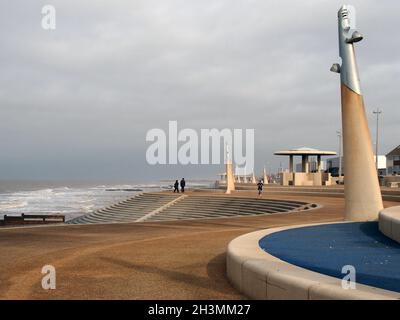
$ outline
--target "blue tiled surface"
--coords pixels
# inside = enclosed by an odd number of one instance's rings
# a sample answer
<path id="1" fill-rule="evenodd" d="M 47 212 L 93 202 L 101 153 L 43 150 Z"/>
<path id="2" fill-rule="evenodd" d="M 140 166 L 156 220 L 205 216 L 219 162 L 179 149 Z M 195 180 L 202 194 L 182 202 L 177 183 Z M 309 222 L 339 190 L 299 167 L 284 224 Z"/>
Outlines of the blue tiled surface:
<path id="1" fill-rule="evenodd" d="M 378 222 L 332 224 L 291 229 L 275 233 L 262 238 L 259 242 L 260 247 L 264 250 L 282 260 L 300 267 L 342 279 L 345 275 L 341 273 L 343 265 L 353 265 L 356 269 L 356 282 L 393 291 L 400 292 L 400 244 L 388 238 L 378 231 Z"/>

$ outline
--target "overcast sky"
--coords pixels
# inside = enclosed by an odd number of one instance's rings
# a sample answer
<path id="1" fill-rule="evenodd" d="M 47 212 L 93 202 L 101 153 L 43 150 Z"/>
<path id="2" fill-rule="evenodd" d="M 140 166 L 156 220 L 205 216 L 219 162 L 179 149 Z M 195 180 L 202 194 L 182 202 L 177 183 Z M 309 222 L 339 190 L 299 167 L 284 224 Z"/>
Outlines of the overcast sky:
<path id="1" fill-rule="evenodd" d="M 287 159 L 272 155 L 275 150 L 306 146 L 330 150 L 338 150 L 336 131 L 341 128 L 339 85 L 339 76 L 328 71 L 333 62 L 338 62 L 337 11 L 343 2 L 330 0 L 297 1 L 241 0 L 66 0 L 60 1 L 2 0 L 0 6 L 0 35 L 1 39 L 0 62 L 0 179 L 89 179 L 138 180 L 179 177 L 213 177 L 223 166 L 151 166 L 146 163 L 145 154 L 148 144 L 145 140 L 146 132 L 153 128 L 167 129 L 169 120 L 177 120 L 179 128 L 244 128 L 255 128 L 256 168 L 261 173 L 263 165 L 276 171 L 281 161 L 287 166 Z M 399 27 L 400 1 L 352 1 L 356 8 L 358 29 L 366 38 L 356 46 L 362 88 L 371 130 L 374 138 L 375 126 L 372 110 L 378 106 L 382 110 L 380 151 L 385 154 L 400 143 L 400 109 L 397 104 L 400 99 L 400 37 L 396 34 Z M 47 31 L 41 28 L 41 9 L 44 4 L 52 4 L 56 9 L 56 31 Z"/>

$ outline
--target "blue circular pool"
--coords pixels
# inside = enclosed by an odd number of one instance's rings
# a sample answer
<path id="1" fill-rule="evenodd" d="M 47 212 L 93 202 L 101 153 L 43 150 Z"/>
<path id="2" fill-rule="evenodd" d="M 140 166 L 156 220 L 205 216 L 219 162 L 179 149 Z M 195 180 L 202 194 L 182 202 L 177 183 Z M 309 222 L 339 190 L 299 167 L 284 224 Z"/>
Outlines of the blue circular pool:
<path id="1" fill-rule="evenodd" d="M 388 290 L 400 292 L 400 244 L 386 237 L 379 231 L 377 222 L 339 223 L 298 228 L 286 230 L 271 234 L 258 241 L 261 248 L 279 259 L 300 267 L 334 277 L 342 278 L 346 275 L 341 273 L 343 265 L 353 265 L 356 270 L 356 282 Z"/>

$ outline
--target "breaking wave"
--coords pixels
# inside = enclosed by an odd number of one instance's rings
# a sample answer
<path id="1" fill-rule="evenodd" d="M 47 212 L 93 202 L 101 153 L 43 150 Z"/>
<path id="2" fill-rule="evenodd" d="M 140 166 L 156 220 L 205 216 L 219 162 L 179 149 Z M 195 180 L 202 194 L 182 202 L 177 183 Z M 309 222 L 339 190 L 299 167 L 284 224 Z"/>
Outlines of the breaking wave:
<path id="1" fill-rule="evenodd" d="M 97 209 L 104 207 L 131 197 L 141 192 L 154 191 L 154 186 L 138 185 L 100 185 L 85 188 L 81 187 L 69 187 L 45 188 L 37 190 L 0 193 L 0 219 L 6 214 L 10 215 L 23 213 L 30 214 L 61 214 L 65 215 L 67 220 L 90 212 Z M 157 188 L 161 189 L 161 185 Z M 107 190 L 113 190 L 112 192 Z"/>

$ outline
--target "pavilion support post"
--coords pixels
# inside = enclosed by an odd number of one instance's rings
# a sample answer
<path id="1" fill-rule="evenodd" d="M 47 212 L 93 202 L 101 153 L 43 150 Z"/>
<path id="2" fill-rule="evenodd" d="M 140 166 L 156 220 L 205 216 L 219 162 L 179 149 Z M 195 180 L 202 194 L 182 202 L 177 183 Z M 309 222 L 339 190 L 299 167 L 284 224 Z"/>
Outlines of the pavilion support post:
<path id="1" fill-rule="evenodd" d="M 293 155 L 290 155 L 289 158 L 289 172 L 292 173 L 293 171 Z"/>
<path id="2" fill-rule="evenodd" d="M 321 155 L 317 155 L 317 171 L 318 173 L 321 172 Z"/>
<path id="3" fill-rule="evenodd" d="M 308 155 L 302 155 L 302 172 L 309 173 L 309 159 Z"/>
<path id="4" fill-rule="evenodd" d="M 307 154 L 305 162 L 305 172 L 308 173 L 309 173 L 310 169 L 309 171 L 309 157 Z"/>

